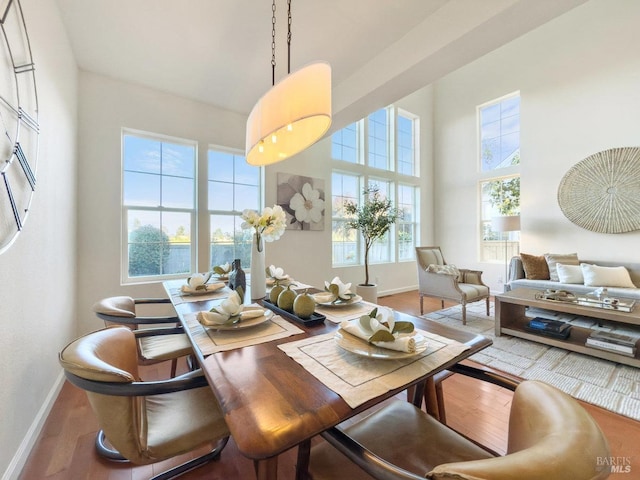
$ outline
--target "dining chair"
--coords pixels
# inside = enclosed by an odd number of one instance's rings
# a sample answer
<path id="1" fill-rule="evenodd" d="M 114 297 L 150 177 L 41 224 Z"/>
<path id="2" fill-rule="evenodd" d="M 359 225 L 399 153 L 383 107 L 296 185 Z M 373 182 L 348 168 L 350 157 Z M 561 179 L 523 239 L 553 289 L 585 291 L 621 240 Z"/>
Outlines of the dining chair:
<path id="1" fill-rule="evenodd" d="M 482 271 L 460 268 L 446 262 L 439 246 L 422 246 L 416 248 L 418 275 L 418 286 L 420 302 L 420 313 L 423 314 L 423 300 L 425 296 L 441 299 L 442 308 L 444 308 L 444 300 L 456 302 L 462 305 L 462 323 L 466 326 L 466 304 L 485 299 L 487 317 L 490 313 L 490 289 L 482 280 Z"/>
<path id="2" fill-rule="evenodd" d="M 154 463 L 186 453 L 206 444 L 217 444 L 211 451 L 154 477 L 153 480 L 168 480 L 218 458 L 228 439 L 229 433 L 218 403 L 201 370 L 192 371 L 174 378 L 152 382 L 141 382 L 138 372 L 136 337 L 139 333 L 123 326 L 112 326 L 81 337 L 73 341 L 59 353 L 59 360 L 64 369 L 67 380 L 79 388 L 85 390 L 100 427 L 95 443 L 98 453 L 109 460 L 120 461 L 126 460 L 141 465 Z"/>
<path id="3" fill-rule="evenodd" d="M 134 298 L 127 296 L 115 296 L 102 299 L 93 305 L 93 311 L 104 321 L 106 326 L 113 325 L 123 325 L 135 330 L 141 325 L 149 325 L 168 324 L 173 326 L 161 330 L 155 329 L 155 333 L 137 335 L 139 362 L 143 365 L 149 365 L 171 360 L 171 377 L 176 376 L 177 362 L 180 357 L 188 356 L 192 359 L 194 358 L 191 343 L 179 323 L 179 319 L 176 315 L 152 316 L 146 316 L 138 315 L 136 305 L 150 305 L 171 304 L 170 298 Z"/>
<path id="4" fill-rule="evenodd" d="M 517 383 L 493 373 L 458 364 L 452 371 L 493 383 L 515 391 L 510 411 L 507 453 L 503 457 L 482 447 L 443 424 L 409 402 L 394 401 L 356 423 L 344 428 L 336 427 L 321 434 L 327 441 L 312 447 L 307 477 L 315 480 L 372 478 L 382 480 L 454 479 L 459 480 L 546 480 L 553 479 L 594 480 L 607 478 L 610 472 L 605 460 L 611 456 L 607 440 L 594 420 L 575 399 L 554 387 L 540 381 L 528 380 Z"/>

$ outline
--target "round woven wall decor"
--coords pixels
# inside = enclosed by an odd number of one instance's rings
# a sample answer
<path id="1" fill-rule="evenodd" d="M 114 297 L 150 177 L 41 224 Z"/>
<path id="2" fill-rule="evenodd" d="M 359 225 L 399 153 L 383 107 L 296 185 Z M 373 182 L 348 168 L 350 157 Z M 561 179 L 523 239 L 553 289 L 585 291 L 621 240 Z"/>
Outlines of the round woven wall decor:
<path id="1" fill-rule="evenodd" d="M 601 233 L 621 233 L 640 230 L 640 147 L 627 147 L 606 150 L 589 156 L 572 167 L 561 180 L 558 190 L 558 203 L 564 215 L 573 223 L 588 230 Z"/>

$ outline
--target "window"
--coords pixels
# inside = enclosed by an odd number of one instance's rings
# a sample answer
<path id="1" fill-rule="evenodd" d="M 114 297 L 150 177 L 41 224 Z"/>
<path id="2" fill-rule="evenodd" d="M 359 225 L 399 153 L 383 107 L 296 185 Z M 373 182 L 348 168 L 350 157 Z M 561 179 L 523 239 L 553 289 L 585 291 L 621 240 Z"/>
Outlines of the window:
<path id="1" fill-rule="evenodd" d="M 370 263 L 379 263 L 390 262 L 393 257 L 392 249 L 394 245 L 393 239 L 395 231 L 393 225 L 389 232 L 375 242 L 372 246 L 369 253 L 369 259 Z M 376 187 L 378 190 L 381 198 L 394 200 L 393 183 L 388 180 L 373 178 L 369 178 L 368 185 L 371 187 Z M 396 202 L 392 202 L 396 206 Z"/>
<path id="2" fill-rule="evenodd" d="M 402 174 L 413 176 L 416 172 L 416 161 L 417 156 L 416 151 L 416 132 L 418 121 L 416 117 L 406 112 L 399 111 L 397 118 L 397 153 L 398 163 L 397 171 Z"/>
<path id="3" fill-rule="evenodd" d="M 485 172 L 519 164 L 520 160 L 520 95 L 516 94 L 479 107 L 480 142 L 481 148 L 480 156 L 481 166 L 481 171 Z"/>
<path id="4" fill-rule="evenodd" d="M 390 143 L 389 134 L 390 128 L 389 109 L 385 108 L 377 111 L 368 116 L 368 137 L 367 141 L 368 161 L 369 166 L 375 168 L 389 170 L 391 165 L 390 158 Z"/>
<path id="5" fill-rule="evenodd" d="M 384 263 L 413 260 L 415 256 L 415 247 L 419 241 L 418 195 L 420 180 L 418 175 L 419 141 L 419 117 L 390 105 L 373 113 L 362 120 L 332 134 L 332 156 L 334 160 L 345 160 L 343 144 L 356 145 L 354 151 L 356 159 L 349 157 L 348 164 L 335 162 L 332 179 L 333 234 L 332 238 L 333 266 L 359 265 L 363 263 L 362 236 L 356 231 L 344 232 L 343 202 L 349 200 L 358 203 L 363 202 L 362 191 L 364 186 L 377 186 L 382 195 L 391 199 L 393 206 L 399 208 L 405 215 L 386 236 L 375 242 L 370 252 L 370 263 Z"/>
<path id="6" fill-rule="evenodd" d="M 359 127 L 357 122 L 356 122 L 332 134 L 332 158 L 335 160 L 340 160 L 352 163 L 359 163 L 358 136 L 358 131 Z"/>
<path id="7" fill-rule="evenodd" d="M 478 107 L 478 122 L 480 173 L 479 187 L 481 210 L 481 236 L 480 261 L 502 261 L 519 252 L 519 232 L 497 232 L 492 229 L 492 217 L 520 214 L 520 178 L 519 174 L 520 156 L 520 95 L 516 93 Z"/>
<path id="8" fill-rule="evenodd" d="M 398 184 L 398 207 L 403 213 L 402 219 L 397 222 L 398 252 L 398 257 L 400 261 L 405 260 L 411 260 L 415 258 L 415 254 L 416 238 L 418 233 L 419 219 L 418 207 L 420 204 L 418 196 L 419 190 L 416 186 L 410 185 Z"/>
<path id="9" fill-rule="evenodd" d="M 245 208 L 261 211 L 261 169 L 247 164 L 243 155 L 219 148 L 208 150 L 208 207 L 210 219 L 210 250 L 211 266 L 220 265 L 239 258 L 243 267 L 249 267 L 251 254 L 251 231 L 241 229 L 242 221 L 239 216 Z"/>
<path id="10" fill-rule="evenodd" d="M 359 203 L 360 199 L 361 184 L 361 180 L 359 176 L 355 175 L 333 172 L 332 178 L 332 264 L 341 266 L 352 265 L 357 265 L 360 259 L 359 240 L 359 233 L 353 230 L 346 230 L 344 224 L 346 220 L 344 214 L 342 207 L 345 201 Z"/>
<path id="11" fill-rule="evenodd" d="M 150 278 L 175 276 L 195 271 L 196 259 L 193 238 L 195 228 L 196 142 L 126 131 L 123 135 L 123 248 L 123 282 L 142 281 Z"/>

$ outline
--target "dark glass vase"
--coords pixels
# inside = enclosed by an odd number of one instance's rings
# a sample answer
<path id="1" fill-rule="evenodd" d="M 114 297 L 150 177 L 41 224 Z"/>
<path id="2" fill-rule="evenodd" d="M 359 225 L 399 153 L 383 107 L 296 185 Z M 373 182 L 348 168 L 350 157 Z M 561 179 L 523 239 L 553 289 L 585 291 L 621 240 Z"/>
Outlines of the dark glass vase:
<path id="1" fill-rule="evenodd" d="M 241 289 L 241 298 L 244 302 L 244 296 L 246 293 L 246 276 L 244 271 L 241 266 L 241 260 L 236 258 L 233 262 L 233 267 L 231 272 L 229 276 L 228 285 L 230 289 L 235 290 Z"/>

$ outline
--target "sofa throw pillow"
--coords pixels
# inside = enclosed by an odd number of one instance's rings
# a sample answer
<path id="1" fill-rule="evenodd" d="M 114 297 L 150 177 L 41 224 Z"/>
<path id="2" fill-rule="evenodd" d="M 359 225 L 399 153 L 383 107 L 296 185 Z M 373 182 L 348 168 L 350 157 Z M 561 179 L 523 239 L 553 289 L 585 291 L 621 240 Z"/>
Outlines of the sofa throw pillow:
<path id="1" fill-rule="evenodd" d="M 548 265 L 549 273 L 549 279 L 552 281 L 560 282 L 557 271 L 556 264 L 559 263 L 566 265 L 580 265 L 578 258 L 577 253 L 565 254 L 557 254 L 545 253 L 544 256 Z"/>
<path id="2" fill-rule="evenodd" d="M 573 284 L 584 284 L 584 279 L 581 266 L 577 265 L 566 265 L 561 263 L 557 263 L 556 266 L 559 279 L 560 283 Z"/>
<path id="3" fill-rule="evenodd" d="M 546 280 L 550 279 L 548 266 L 544 256 L 538 256 L 522 253 L 520 254 L 526 279 L 537 280 Z"/>
<path id="4" fill-rule="evenodd" d="M 454 265 L 449 264 L 443 265 L 430 264 L 427 268 L 427 272 L 456 275 L 456 280 L 460 280 L 460 272 L 458 268 Z"/>
<path id="5" fill-rule="evenodd" d="M 622 266 L 616 267 L 607 267 L 583 263 L 580 264 L 584 279 L 584 284 L 587 286 L 600 287 L 611 287 L 632 288 L 636 288 L 632 281 L 626 268 Z"/>

